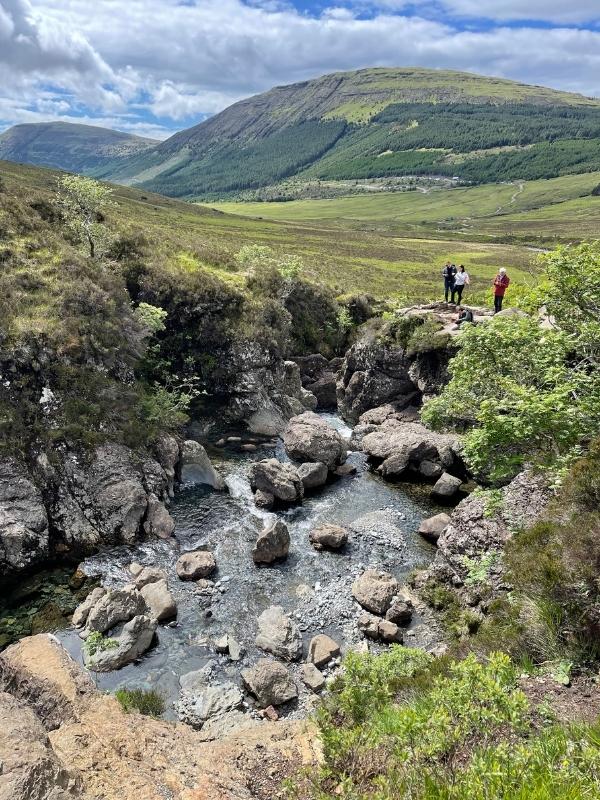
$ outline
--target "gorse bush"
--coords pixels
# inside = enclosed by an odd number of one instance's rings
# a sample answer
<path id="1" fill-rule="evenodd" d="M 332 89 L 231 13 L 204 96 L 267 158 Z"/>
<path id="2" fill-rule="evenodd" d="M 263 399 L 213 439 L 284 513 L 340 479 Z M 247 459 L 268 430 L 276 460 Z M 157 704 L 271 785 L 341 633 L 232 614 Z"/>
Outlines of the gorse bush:
<path id="1" fill-rule="evenodd" d="M 420 651 L 395 646 L 383 656 L 350 656 L 344 674 L 334 685 L 317 718 L 324 748 L 324 760 L 319 770 L 292 784 L 289 795 L 298 798 L 364 800 L 468 800 L 551 800 L 568 797 L 577 800 L 594 797 L 600 789 L 600 728 L 570 727 L 541 722 L 517 684 L 517 672 L 507 655 L 493 653 L 485 664 L 471 655 L 461 662 L 435 661 Z"/>

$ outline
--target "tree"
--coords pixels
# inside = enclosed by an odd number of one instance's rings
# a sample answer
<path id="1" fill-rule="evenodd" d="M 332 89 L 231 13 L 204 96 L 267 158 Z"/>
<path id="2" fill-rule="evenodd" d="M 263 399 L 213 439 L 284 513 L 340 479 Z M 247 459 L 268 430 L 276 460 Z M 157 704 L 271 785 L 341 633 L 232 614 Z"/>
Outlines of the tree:
<path id="1" fill-rule="evenodd" d="M 108 248 L 111 239 L 109 231 L 103 223 L 104 212 L 114 204 L 110 199 L 112 192 L 110 188 L 90 178 L 76 175 L 65 175 L 58 179 L 58 189 L 57 202 L 67 226 L 78 240 L 85 245 L 91 258 L 101 258 Z"/>

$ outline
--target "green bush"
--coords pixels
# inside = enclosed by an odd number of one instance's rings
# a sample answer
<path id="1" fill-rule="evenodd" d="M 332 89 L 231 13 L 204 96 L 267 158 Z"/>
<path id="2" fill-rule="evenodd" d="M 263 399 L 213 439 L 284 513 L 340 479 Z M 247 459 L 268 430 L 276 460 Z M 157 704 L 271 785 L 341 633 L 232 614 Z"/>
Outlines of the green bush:
<path id="1" fill-rule="evenodd" d="M 289 789 L 292 797 L 316 800 L 472 800 L 560 800 L 582 800 L 596 796 L 600 790 L 600 727 L 570 727 L 542 721 L 517 685 L 518 672 L 506 655 L 495 653 L 483 664 L 472 655 L 461 661 L 447 663 L 435 661 L 418 651 L 397 647 L 379 657 L 354 655 L 319 713 L 318 722 L 325 751 L 320 769 L 296 780 Z"/>
<path id="2" fill-rule="evenodd" d="M 131 689 L 122 688 L 115 691 L 115 696 L 118 701 L 125 712 L 129 713 L 135 711 L 148 716 L 159 717 L 164 713 L 166 705 L 164 695 L 156 690 L 144 690 L 139 688 Z"/>

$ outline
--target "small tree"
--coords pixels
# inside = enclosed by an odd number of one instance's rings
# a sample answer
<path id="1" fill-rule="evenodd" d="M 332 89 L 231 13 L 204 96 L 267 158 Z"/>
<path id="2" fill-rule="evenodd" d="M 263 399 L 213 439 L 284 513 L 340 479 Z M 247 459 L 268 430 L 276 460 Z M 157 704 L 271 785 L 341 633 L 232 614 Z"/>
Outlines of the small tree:
<path id="1" fill-rule="evenodd" d="M 57 203 L 68 227 L 77 239 L 85 245 L 91 258 L 101 258 L 109 247 L 111 237 L 108 230 L 103 223 L 103 213 L 113 204 L 110 198 L 112 193 L 111 189 L 90 178 L 76 175 L 65 175 L 58 179 L 58 190 Z"/>

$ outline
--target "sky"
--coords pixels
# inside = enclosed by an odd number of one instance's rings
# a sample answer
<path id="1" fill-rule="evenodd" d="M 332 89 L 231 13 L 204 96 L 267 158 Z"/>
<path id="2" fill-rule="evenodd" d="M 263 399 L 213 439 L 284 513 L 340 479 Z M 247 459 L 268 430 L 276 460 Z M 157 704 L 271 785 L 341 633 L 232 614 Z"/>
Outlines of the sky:
<path id="1" fill-rule="evenodd" d="M 600 0 L 93 0 L 0 0 L 0 131 L 18 123 L 57 120 L 94 124 L 160 139 L 196 123 L 244 97 L 281 85 L 315 77 L 329 72 L 373 66 L 416 66 L 461 70 L 514 79 L 600 97 Z"/>

